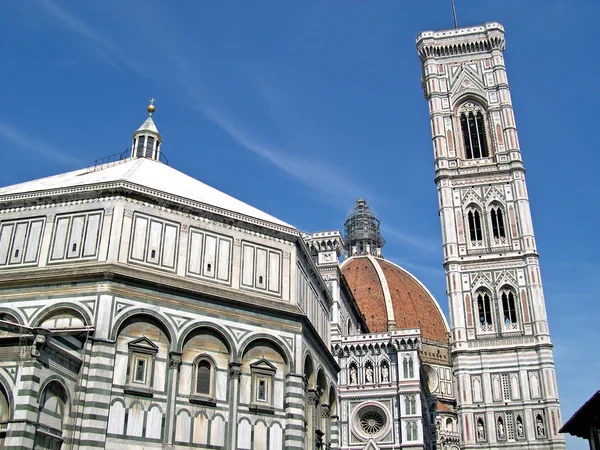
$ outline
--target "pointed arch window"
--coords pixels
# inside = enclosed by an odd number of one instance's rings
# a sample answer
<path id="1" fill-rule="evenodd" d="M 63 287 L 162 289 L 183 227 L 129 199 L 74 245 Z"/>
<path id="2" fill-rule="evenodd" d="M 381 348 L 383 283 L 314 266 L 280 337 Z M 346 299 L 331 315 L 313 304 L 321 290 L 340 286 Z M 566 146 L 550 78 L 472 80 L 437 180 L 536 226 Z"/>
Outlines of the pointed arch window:
<path id="1" fill-rule="evenodd" d="M 493 332 L 493 326 L 491 306 L 491 301 L 488 293 L 484 292 L 479 292 L 477 296 L 477 303 L 478 319 L 479 327 L 481 332 Z"/>
<path id="2" fill-rule="evenodd" d="M 469 235 L 471 244 L 475 246 L 482 246 L 483 236 L 481 222 L 481 215 L 477 209 L 472 208 L 468 211 L 467 216 L 469 231 Z"/>
<path id="3" fill-rule="evenodd" d="M 504 215 L 502 209 L 498 206 L 493 206 L 490 211 L 490 216 L 492 228 L 492 235 L 496 241 L 505 240 L 506 236 Z"/>
<path id="4" fill-rule="evenodd" d="M 405 413 L 408 414 L 416 414 L 416 400 L 415 396 L 406 396 L 405 399 Z"/>
<path id="5" fill-rule="evenodd" d="M 503 320 L 504 328 L 508 330 L 514 330 L 518 329 L 518 323 L 516 309 L 516 304 L 514 295 L 511 290 L 503 290 L 501 293 L 502 310 L 503 314 Z"/>
<path id="6" fill-rule="evenodd" d="M 486 138 L 484 117 L 481 111 L 468 111 L 460 114 L 461 129 L 463 137 L 465 154 L 466 159 L 474 159 L 485 158 L 489 156 L 489 152 Z"/>
<path id="7" fill-rule="evenodd" d="M 418 439 L 417 425 L 416 422 L 407 422 L 406 427 L 406 437 L 407 441 L 413 441 Z"/>

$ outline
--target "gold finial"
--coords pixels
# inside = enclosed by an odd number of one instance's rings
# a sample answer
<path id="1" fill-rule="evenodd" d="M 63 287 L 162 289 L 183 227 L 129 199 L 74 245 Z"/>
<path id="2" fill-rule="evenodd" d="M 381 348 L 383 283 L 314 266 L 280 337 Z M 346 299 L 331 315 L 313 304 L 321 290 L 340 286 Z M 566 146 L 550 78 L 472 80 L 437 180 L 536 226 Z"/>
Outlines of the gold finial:
<path id="1" fill-rule="evenodd" d="M 154 105 L 155 99 L 153 98 L 150 99 L 150 104 L 148 105 L 147 110 L 148 111 L 151 116 L 155 110 L 156 109 Z"/>

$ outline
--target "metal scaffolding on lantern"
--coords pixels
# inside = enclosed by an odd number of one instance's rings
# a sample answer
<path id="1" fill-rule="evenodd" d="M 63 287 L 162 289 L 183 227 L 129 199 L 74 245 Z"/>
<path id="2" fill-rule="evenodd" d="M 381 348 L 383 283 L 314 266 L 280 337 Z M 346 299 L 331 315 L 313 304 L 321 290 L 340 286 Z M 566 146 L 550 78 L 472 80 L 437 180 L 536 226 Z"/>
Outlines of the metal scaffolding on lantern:
<path id="1" fill-rule="evenodd" d="M 357 199 L 357 201 L 351 213 L 346 219 L 344 225 L 344 245 L 347 257 L 364 254 L 370 254 L 375 256 L 382 257 L 381 249 L 385 244 L 385 239 L 381 236 L 380 225 L 380 221 L 364 198 Z"/>

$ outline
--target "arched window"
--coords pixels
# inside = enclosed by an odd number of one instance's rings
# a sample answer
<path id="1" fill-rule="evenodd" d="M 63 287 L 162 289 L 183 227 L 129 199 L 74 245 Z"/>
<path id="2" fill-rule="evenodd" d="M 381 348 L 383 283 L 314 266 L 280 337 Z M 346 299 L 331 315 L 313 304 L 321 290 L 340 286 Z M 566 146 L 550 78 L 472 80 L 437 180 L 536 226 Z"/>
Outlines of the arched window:
<path id="1" fill-rule="evenodd" d="M 517 317 L 515 304 L 515 300 L 513 292 L 509 290 L 504 290 L 501 294 L 503 317 L 503 321 L 505 328 L 510 329 L 516 329 L 517 321 Z"/>
<path id="2" fill-rule="evenodd" d="M 472 245 L 481 245 L 483 239 L 481 223 L 481 219 L 479 211 L 475 209 L 470 209 L 467 215 L 469 231 L 470 241 Z"/>
<path id="3" fill-rule="evenodd" d="M 505 239 L 506 237 L 504 218 L 502 209 L 498 206 L 493 206 L 490 211 L 490 216 L 492 228 L 492 235 L 496 240 Z"/>
<path id="4" fill-rule="evenodd" d="M 51 381 L 44 389 L 40 396 L 38 415 L 38 427 L 33 448 L 50 449 L 61 448 L 63 439 L 63 428 L 64 422 L 68 416 L 68 395 L 63 385 L 56 381 Z"/>
<path id="5" fill-rule="evenodd" d="M 207 359 L 203 359 L 198 362 L 197 368 L 196 385 L 196 393 L 202 395 L 207 395 L 207 396 L 211 394 L 211 379 L 212 365 Z"/>
<path id="6" fill-rule="evenodd" d="M 465 155 L 466 159 L 476 159 L 490 156 L 489 155 L 485 131 L 485 125 L 483 116 L 481 111 L 468 111 L 460 114 L 461 131 L 463 135 Z"/>
<path id="7" fill-rule="evenodd" d="M 352 324 L 350 319 L 348 319 L 347 322 L 347 336 L 350 336 L 352 333 Z"/>
<path id="8" fill-rule="evenodd" d="M 406 427 L 406 435 L 407 441 L 413 441 L 418 439 L 417 426 L 416 422 L 407 422 Z"/>
<path id="9" fill-rule="evenodd" d="M 485 292 L 479 292 L 477 296 L 477 307 L 480 330 L 484 332 L 488 331 L 493 331 L 493 327 L 491 307 L 491 303 L 489 295 Z"/>

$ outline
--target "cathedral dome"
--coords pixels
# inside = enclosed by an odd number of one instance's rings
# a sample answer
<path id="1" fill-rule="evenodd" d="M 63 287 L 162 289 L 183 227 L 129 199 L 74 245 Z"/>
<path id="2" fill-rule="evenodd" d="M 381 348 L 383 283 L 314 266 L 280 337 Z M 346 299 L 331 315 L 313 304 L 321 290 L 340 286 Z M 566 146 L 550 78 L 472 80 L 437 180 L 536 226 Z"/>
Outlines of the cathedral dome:
<path id="1" fill-rule="evenodd" d="M 420 328 L 422 337 L 426 339 L 446 342 L 449 329 L 446 320 L 438 303 L 432 295 L 417 278 L 401 267 L 383 259 L 370 255 L 361 255 L 348 258 L 342 265 L 342 272 L 355 297 L 361 311 L 365 316 L 370 332 L 380 332 L 395 329 Z"/>

